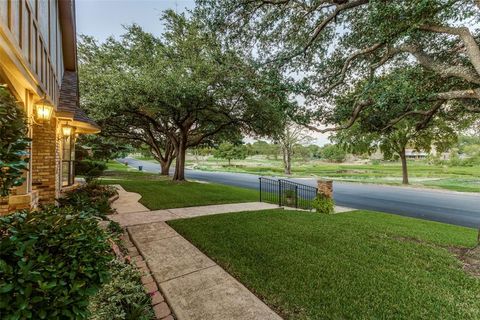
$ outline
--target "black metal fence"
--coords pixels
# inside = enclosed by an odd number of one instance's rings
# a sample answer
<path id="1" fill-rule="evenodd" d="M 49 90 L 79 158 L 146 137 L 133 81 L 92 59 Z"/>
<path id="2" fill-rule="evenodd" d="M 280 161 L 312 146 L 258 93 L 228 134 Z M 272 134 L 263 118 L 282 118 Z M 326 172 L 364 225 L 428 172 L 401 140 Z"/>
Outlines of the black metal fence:
<path id="1" fill-rule="evenodd" d="M 260 202 L 265 202 L 277 204 L 281 206 L 291 207 L 312 210 L 312 201 L 316 196 L 318 191 L 316 187 L 306 185 L 282 179 L 272 179 L 263 177 L 259 177 L 259 184 Z"/>

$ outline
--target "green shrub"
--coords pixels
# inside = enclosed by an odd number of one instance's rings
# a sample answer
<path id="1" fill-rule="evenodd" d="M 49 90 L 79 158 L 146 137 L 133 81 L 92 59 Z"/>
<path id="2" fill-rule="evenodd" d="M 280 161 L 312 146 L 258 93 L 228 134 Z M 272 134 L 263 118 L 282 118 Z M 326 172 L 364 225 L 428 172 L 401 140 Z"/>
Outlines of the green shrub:
<path id="1" fill-rule="evenodd" d="M 296 195 L 295 190 L 291 189 L 287 189 L 283 191 L 284 198 L 287 206 L 290 206 L 295 204 L 295 199 Z"/>
<path id="2" fill-rule="evenodd" d="M 312 207 L 317 210 L 316 211 L 316 212 L 326 214 L 333 214 L 334 210 L 335 204 L 333 199 L 325 196 L 326 195 L 321 194 L 317 194 L 316 198 L 312 201 Z"/>
<path id="3" fill-rule="evenodd" d="M 107 231 L 111 233 L 113 236 L 118 237 L 123 234 L 124 230 L 123 229 L 119 223 L 111 220 L 107 226 Z"/>
<path id="4" fill-rule="evenodd" d="M 112 276 L 111 281 L 104 285 L 98 293 L 91 298 L 89 309 L 91 315 L 90 320 L 124 320 L 128 319 L 137 320 L 149 320 L 154 318 L 149 295 L 145 293 L 143 286 L 142 286 L 139 272 L 131 265 L 115 260 L 110 264 L 110 269 Z"/>
<path id="5" fill-rule="evenodd" d="M 107 168 L 106 163 L 98 161 L 87 160 L 75 161 L 75 171 L 76 175 L 84 176 L 87 183 L 89 183 L 100 177 Z"/>
<path id="6" fill-rule="evenodd" d="M 12 187 L 19 186 L 25 181 L 23 174 L 28 168 L 28 158 L 26 158 L 29 141 L 26 137 L 27 131 L 25 116 L 21 109 L 17 105 L 14 99 L 5 87 L 0 87 L 0 197 L 8 195 Z"/>
<path id="7" fill-rule="evenodd" d="M 85 212 L 98 217 L 105 218 L 107 214 L 111 214 L 113 212 L 108 201 L 110 197 L 114 195 L 116 192 L 114 188 L 109 186 L 104 186 L 93 183 L 91 183 L 85 186 L 69 192 L 63 197 L 57 200 L 61 206 L 72 206 L 78 208 L 82 208 Z"/>
<path id="8" fill-rule="evenodd" d="M 108 280 L 108 267 L 112 257 L 105 233 L 99 229 L 97 220 L 89 214 L 70 207 L 59 208 L 48 207 L 36 212 L 22 211 L 0 218 L 0 313 L 3 319 L 87 319 L 87 309 L 89 298 L 96 293 L 102 284 Z"/>

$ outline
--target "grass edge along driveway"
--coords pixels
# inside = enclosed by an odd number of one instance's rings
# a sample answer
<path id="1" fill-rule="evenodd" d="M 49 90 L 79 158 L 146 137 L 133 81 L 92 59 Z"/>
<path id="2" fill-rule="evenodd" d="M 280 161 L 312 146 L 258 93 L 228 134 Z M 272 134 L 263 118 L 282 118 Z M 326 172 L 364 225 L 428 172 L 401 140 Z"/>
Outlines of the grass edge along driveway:
<path id="1" fill-rule="evenodd" d="M 109 169 L 101 179 L 101 184 L 120 184 L 126 191 L 139 193 L 142 197 L 139 202 L 152 210 L 209 205 L 248 202 L 253 202 L 259 199 L 258 191 L 254 190 L 223 185 L 212 183 L 204 183 L 187 181 L 185 182 L 172 182 L 170 177 L 161 176 L 158 174 L 154 174 L 142 172 L 124 166 L 117 163 L 110 163 Z"/>
<path id="2" fill-rule="evenodd" d="M 272 210 L 266 211 L 227 214 L 172 221 L 167 223 L 243 283 L 286 319 L 480 319 L 480 280 L 463 271 L 461 263 L 448 247 L 463 249 L 475 246 L 476 230 L 462 227 L 374 212 L 362 211 L 332 215 L 322 215 L 293 211 Z"/>

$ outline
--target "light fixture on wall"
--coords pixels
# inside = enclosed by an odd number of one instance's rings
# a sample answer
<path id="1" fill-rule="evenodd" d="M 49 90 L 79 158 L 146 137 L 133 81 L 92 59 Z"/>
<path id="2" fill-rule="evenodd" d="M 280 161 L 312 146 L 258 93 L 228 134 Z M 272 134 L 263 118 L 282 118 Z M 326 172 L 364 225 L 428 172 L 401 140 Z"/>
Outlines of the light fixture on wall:
<path id="1" fill-rule="evenodd" d="M 62 133 L 64 137 L 68 137 L 71 136 L 72 132 L 72 127 L 67 124 L 62 126 Z"/>
<path id="2" fill-rule="evenodd" d="M 49 104 L 46 100 L 46 98 L 44 98 L 35 103 L 35 113 L 37 121 L 46 122 L 50 121 L 51 118 L 53 113 L 53 106 Z"/>

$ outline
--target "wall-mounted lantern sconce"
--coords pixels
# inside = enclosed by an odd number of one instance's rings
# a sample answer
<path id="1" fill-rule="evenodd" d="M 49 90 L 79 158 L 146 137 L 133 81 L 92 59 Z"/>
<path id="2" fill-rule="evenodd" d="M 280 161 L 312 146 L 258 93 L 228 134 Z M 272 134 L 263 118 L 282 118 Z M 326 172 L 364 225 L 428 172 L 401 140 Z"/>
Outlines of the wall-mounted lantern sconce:
<path id="1" fill-rule="evenodd" d="M 35 104 L 35 109 L 36 119 L 43 122 L 47 122 L 51 119 L 53 111 L 53 106 L 49 104 L 48 103 L 44 98 L 36 103 Z"/>
<path id="2" fill-rule="evenodd" d="M 62 132 L 64 137 L 68 137 L 71 136 L 72 132 L 72 127 L 67 124 L 67 125 L 62 126 Z"/>

